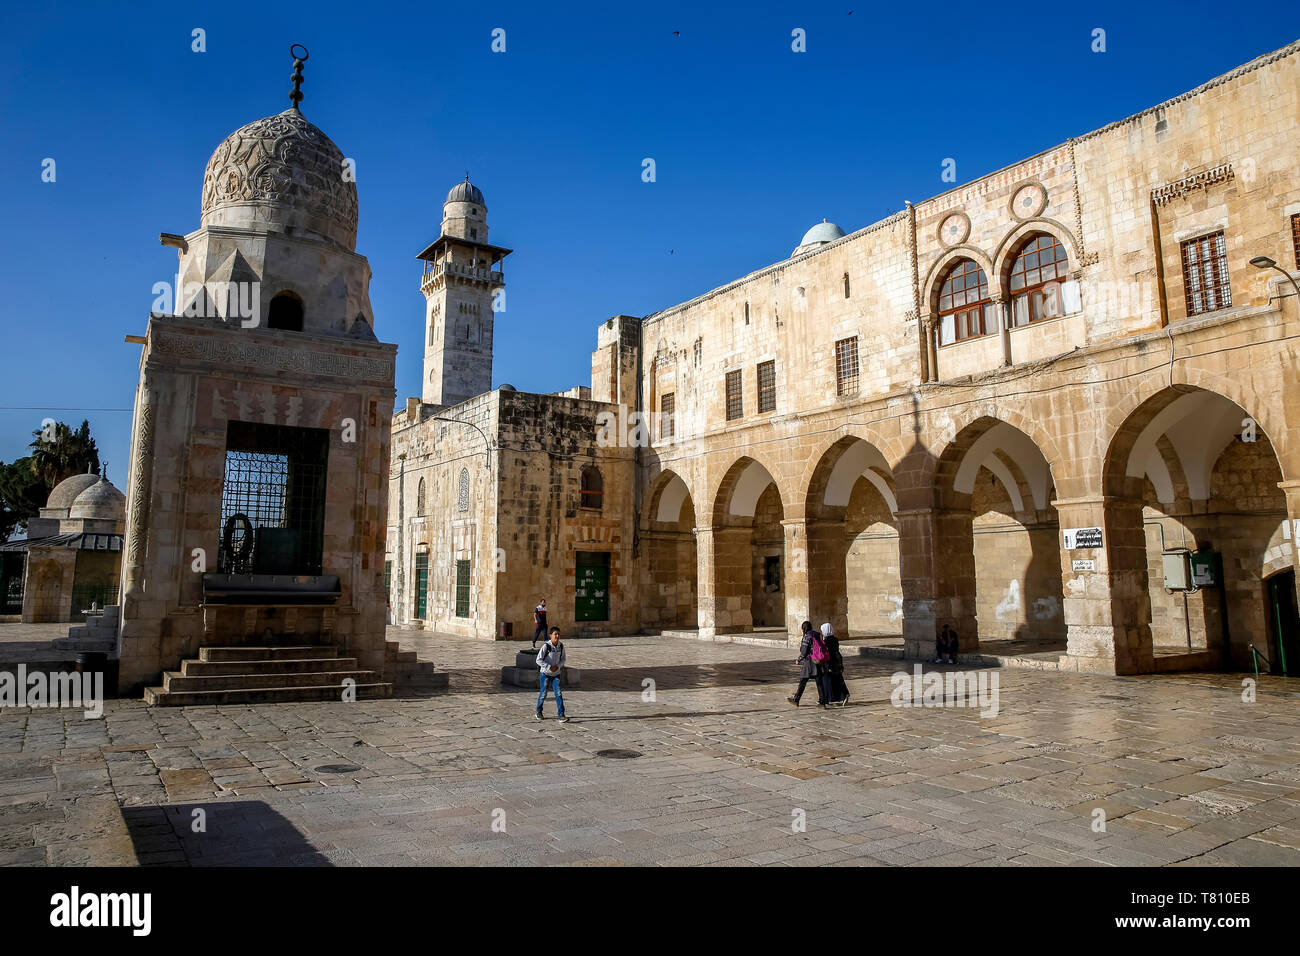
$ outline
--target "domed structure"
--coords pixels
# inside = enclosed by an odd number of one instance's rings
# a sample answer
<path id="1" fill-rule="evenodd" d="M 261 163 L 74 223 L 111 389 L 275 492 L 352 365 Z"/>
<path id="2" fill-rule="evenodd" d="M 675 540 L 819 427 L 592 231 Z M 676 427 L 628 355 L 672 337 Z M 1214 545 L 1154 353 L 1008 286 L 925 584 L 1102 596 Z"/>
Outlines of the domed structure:
<path id="1" fill-rule="evenodd" d="M 452 187 L 447 196 L 445 202 L 466 202 L 479 205 L 486 209 L 482 192 L 470 182 L 467 174 L 466 179 Z"/>
<path id="2" fill-rule="evenodd" d="M 51 491 L 45 507 L 46 510 L 55 510 L 68 511 L 80 495 L 89 488 L 100 482 L 101 476 L 90 473 L 74 475 L 62 481 Z"/>
<path id="3" fill-rule="evenodd" d="M 80 493 L 72 503 L 69 514 L 70 519 L 92 519 L 121 521 L 125 519 L 125 495 L 106 479 L 100 477 L 97 482 Z"/>
<path id="4" fill-rule="evenodd" d="M 845 236 L 845 232 L 836 224 L 823 219 L 821 223 L 816 224 L 805 233 L 799 245 L 791 255 L 798 255 L 834 241 Z"/>
<path id="5" fill-rule="evenodd" d="M 358 215 L 356 182 L 344 177 L 344 156 L 340 149 L 296 109 L 292 109 L 249 123 L 227 136 L 212 154 L 205 171 L 201 211 L 201 225 L 265 231 L 305 233 L 331 239 L 351 252 L 355 250 Z"/>

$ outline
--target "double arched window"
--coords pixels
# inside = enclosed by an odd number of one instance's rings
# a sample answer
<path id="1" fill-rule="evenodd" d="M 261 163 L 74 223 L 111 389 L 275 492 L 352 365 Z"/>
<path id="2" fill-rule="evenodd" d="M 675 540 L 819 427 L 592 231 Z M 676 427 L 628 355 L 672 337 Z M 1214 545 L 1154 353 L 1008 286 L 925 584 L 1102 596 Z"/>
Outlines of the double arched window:
<path id="1" fill-rule="evenodd" d="M 1037 233 L 1030 237 L 1020 248 L 1012 264 L 1009 280 L 1013 326 L 1021 326 L 1064 314 L 1060 284 L 1068 276 L 1068 258 L 1065 248 L 1057 238 L 1045 233 Z"/>
<path id="2" fill-rule="evenodd" d="M 960 259 L 950 268 L 941 287 L 938 305 L 940 344 L 945 345 L 985 335 L 997 330 L 995 306 L 989 296 L 989 288 L 986 273 L 972 259 Z"/>
<path id="3" fill-rule="evenodd" d="M 581 495 L 580 504 L 581 508 L 600 511 L 603 503 L 603 476 L 597 467 L 588 465 L 583 468 L 581 474 Z"/>

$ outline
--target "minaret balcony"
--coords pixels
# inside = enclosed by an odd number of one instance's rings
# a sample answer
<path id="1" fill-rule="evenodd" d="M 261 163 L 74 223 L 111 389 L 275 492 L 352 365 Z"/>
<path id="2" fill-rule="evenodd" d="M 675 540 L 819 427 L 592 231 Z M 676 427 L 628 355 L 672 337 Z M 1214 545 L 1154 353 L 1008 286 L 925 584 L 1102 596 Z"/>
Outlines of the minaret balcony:
<path id="1" fill-rule="evenodd" d="M 496 287 L 504 283 L 503 271 L 482 267 L 477 267 L 459 263 L 445 261 L 431 265 L 422 278 L 422 291 L 427 292 L 438 286 L 439 280 L 446 276 L 483 282 Z"/>

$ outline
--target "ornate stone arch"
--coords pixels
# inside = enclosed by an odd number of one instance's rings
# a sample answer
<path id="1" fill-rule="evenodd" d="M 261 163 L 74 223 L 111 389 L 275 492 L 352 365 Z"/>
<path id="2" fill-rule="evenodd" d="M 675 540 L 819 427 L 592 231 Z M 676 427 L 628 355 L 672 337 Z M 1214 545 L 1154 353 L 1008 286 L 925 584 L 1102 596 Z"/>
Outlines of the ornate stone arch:
<path id="1" fill-rule="evenodd" d="M 1033 234 L 1044 233 L 1053 236 L 1066 248 L 1069 259 L 1069 274 L 1073 276 L 1081 267 L 1082 254 L 1078 240 L 1072 231 L 1057 220 L 1044 217 L 1036 217 L 1019 222 L 999 243 L 995 249 L 992 258 L 996 275 L 990 272 L 990 289 L 995 285 L 1000 291 L 1008 288 L 1008 279 L 1017 251 Z"/>
<path id="2" fill-rule="evenodd" d="M 943 279 L 954 264 L 961 259 L 971 259 L 984 271 L 989 283 L 990 296 L 996 298 L 1001 288 L 998 284 L 993 261 L 983 250 L 972 244 L 964 243 L 947 249 L 931 264 L 921 283 L 922 292 L 921 305 L 924 315 L 934 315 L 937 311 L 939 293 Z"/>

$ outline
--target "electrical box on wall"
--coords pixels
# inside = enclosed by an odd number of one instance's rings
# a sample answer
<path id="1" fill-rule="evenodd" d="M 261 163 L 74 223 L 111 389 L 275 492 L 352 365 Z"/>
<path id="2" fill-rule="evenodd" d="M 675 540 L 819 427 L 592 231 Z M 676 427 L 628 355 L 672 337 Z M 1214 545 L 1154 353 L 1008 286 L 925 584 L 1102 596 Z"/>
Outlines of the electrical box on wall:
<path id="1" fill-rule="evenodd" d="M 1191 556 L 1191 552 L 1186 550 L 1164 551 L 1162 557 L 1164 584 L 1165 589 L 1179 591 L 1188 591 L 1193 590 L 1193 582 Z"/>

